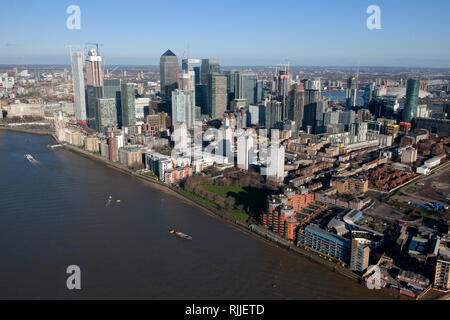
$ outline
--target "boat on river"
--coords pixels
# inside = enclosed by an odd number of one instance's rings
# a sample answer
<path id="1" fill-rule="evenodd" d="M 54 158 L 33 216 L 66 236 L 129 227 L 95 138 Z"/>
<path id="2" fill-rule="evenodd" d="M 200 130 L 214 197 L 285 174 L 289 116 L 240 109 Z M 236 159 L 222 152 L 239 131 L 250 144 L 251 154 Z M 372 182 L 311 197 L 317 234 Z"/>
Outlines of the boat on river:
<path id="1" fill-rule="evenodd" d="M 178 232 L 174 230 L 170 230 L 170 234 L 175 235 L 182 239 L 189 241 L 192 241 L 193 239 L 192 237 L 188 235 L 181 232 Z"/>

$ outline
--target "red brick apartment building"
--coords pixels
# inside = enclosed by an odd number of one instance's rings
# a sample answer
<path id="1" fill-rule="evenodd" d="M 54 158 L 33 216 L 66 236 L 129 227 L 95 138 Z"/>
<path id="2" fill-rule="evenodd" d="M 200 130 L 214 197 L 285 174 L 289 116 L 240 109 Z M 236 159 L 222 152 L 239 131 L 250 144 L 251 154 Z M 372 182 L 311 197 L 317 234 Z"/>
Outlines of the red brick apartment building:
<path id="1" fill-rule="evenodd" d="M 297 227 L 300 225 L 300 221 L 297 219 L 297 215 L 302 209 L 306 207 L 314 201 L 314 194 L 308 192 L 295 190 L 296 189 L 287 188 L 283 194 L 269 196 L 267 200 L 267 205 L 266 212 L 262 214 L 261 221 L 265 228 L 276 233 L 289 240 L 294 240 Z"/>

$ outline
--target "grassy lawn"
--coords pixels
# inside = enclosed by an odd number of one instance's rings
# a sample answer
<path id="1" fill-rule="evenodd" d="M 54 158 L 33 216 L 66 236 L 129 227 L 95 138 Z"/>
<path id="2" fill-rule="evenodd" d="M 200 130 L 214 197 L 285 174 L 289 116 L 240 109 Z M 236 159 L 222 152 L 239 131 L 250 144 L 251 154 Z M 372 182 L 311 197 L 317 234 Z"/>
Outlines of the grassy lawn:
<path id="1" fill-rule="evenodd" d="M 226 197 L 230 196 L 232 194 L 246 193 L 246 192 L 243 188 L 239 187 L 235 187 L 229 186 L 231 187 L 213 186 L 204 186 L 204 189 L 209 192 L 217 194 L 221 196 Z"/>
<path id="2" fill-rule="evenodd" d="M 224 197 L 231 197 L 235 199 L 235 210 L 240 206 L 244 207 L 245 211 L 251 214 L 257 219 L 257 215 L 265 209 L 266 203 L 267 193 L 262 190 L 246 187 L 237 187 L 227 186 L 229 187 L 221 186 L 206 186 L 202 187 L 207 191 Z"/>

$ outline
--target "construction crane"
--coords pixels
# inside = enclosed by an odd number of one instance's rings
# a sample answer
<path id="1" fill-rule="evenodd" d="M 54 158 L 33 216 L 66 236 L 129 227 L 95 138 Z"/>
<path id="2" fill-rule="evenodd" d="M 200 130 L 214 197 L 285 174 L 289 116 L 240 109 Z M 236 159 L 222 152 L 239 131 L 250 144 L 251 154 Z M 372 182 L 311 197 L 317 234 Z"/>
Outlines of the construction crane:
<path id="1" fill-rule="evenodd" d="M 86 43 L 86 45 L 95 45 L 96 47 L 97 54 L 100 55 L 99 50 L 99 46 L 104 46 L 104 44 L 96 43 Z"/>
<path id="2" fill-rule="evenodd" d="M 429 79 L 426 84 L 427 85 L 425 85 L 423 90 L 426 91 L 427 91 L 430 81 Z"/>

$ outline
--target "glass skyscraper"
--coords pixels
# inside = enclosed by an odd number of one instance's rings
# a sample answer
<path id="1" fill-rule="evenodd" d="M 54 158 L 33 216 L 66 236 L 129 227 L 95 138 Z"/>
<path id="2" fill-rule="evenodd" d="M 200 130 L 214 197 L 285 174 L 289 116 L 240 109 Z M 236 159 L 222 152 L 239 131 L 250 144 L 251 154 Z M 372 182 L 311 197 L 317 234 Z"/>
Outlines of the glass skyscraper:
<path id="1" fill-rule="evenodd" d="M 409 123 L 417 117 L 417 112 L 419 95 L 420 81 L 415 79 L 408 79 L 407 83 L 406 98 L 403 113 L 403 122 Z"/>
<path id="2" fill-rule="evenodd" d="M 107 79 L 105 80 L 104 81 L 104 93 L 103 97 L 106 99 L 116 99 L 116 110 L 117 124 L 120 129 L 122 127 L 122 123 L 121 92 L 121 79 Z"/>
<path id="3" fill-rule="evenodd" d="M 208 83 L 208 75 L 212 74 L 213 73 L 220 73 L 220 65 L 218 60 L 216 59 L 204 59 L 202 60 L 201 71 L 201 77 L 200 81 L 202 85 L 203 84 L 207 85 Z"/>
<path id="4" fill-rule="evenodd" d="M 84 57 L 83 52 L 72 52 L 71 57 L 72 75 L 74 90 L 74 107 L 76 120 L 78 124 L 86 124 L 87 122 L 86 108 L 85 91 L 85 87 L 83 69 L 83 59 Z"/>
<path id="5" fill-rule="evenodd" d="M 173 91 L 177 88 L 177 70 L 179 63 L 177 56 L 170 50 L 168 50 L 161 56 L 160 63 L 160 73 L 161 93 L 163 97 L 170 99 Z"/>
<path id="6" fill-rule="evenodd" d="M 135 126 L 136 124 L 135 96 L 136 85 L 132 83 L 125 83 L 121 85 L 121 95 L 122 117 L 122 126 L 125 127 Z"/>
<path id="7" fill-rule="evenodd" d="M 207 89 L 207 114 L 209 114 L 212 119 L 218 119 L 223 117 L 223 115 L 227 109 L 227 76 L 216 73 L 208 74 Z"/>

